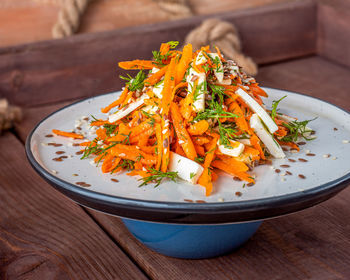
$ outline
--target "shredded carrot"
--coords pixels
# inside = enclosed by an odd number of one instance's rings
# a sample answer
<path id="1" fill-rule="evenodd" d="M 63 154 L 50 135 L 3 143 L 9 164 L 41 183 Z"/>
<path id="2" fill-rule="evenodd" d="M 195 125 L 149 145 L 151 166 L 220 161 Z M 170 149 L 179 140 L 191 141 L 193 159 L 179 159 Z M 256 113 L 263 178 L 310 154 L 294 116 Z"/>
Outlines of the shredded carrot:
<path id="1" fill-rule="evenodd" d="M 145 84 L 150 86 L 154 85 L 158 82 L 160 81 L 160 80 L 164 75 L 168 69 L 168 67 L 170 66 L 166 65 L 155 73 L 153 74 L 144 81 Z"/>
<path id="2" fill-rule="evenodd" d="M 176 74 L 175 83 L 177 84 L 181 82 L 186 72 L 189 65 L 192 60 L 192 45 L 190 44 L 186 44 L 188 45 L 185 45 L 182 52 L 182 56 L 180 60 L 178 65 Z"/>
<path id="3" fill-rule="evenodd" d="M 173 123 L 176 133 L 177 137 L 181 142 L 180 144 L 184 151 L 186 155 L 189 159 L 194 160 L 197 156 L 194 146 L 189 134 L 185 128 L 183 120 L 176 104 L 175 103 L 171 103 L 170 110 L 171 108 L 171 114 Z"/>
<path id="4" fill-rule="evenodd" d="M 128 89 L 129 88 L 125 87 L 119 98 L 115 101 L 110 104 L 106 107 L 102 108 L 101 111 L 103 113 L 107 113 L 113 108 L 120 105 L 120 103 L 121 105 L 127 96 L 128 94 Z"/>
<path id="5" fill-rule="evenodd" d="M 61 130 L 53 129 L 52 132 L 57 135 L 60 136 L 72 138 L 77 139 L 84 139 L 84 136 L 80 134 L 70 132 L 66 132 Z"/>
<path id="6" fill-rule="evenodd" d="M 145 69 L 151 69 L 157 65 L 152 61 L 144 60 L 132 60 L 134 61 L 130 61 L 120 62 L 118 63 L 119 67 L 126 70 Z"/>

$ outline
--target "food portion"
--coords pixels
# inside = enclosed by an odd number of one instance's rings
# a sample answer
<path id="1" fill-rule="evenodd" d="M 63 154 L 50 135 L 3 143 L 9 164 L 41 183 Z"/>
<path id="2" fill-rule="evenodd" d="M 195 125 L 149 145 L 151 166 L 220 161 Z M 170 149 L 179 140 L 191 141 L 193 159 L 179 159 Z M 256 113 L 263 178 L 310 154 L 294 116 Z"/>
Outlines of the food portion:
<path id="1" fill-rule="evenodd" d="M 96 132 L 95 139 L 81 143 L 85 148 L 82 159 L 93 156 L 96 165 L 101 167 L 102 172 L 116 174 L 122 171 L 128 171 L 130 176 L 140 176 L 141 186 L 153 182 L 157 186 L 165 179 L 175 180 L 180 179 L 190 183 L 204 186 L 207 197 L 213 192 L 213 182 L 224 172 L 249 183 L 255 183 L 254 166 L 266 163 L 269 158 L 284 158 L 285 154 L 281 146 L 288 146 L 299 151 L 297 142 L 300 137 L 311 141 L 311 129 L 307 128 L 308 121 L 299 122 L 296 118 L 280 114 L 276 108 L 282 99 L 274 102 L 271 111 L 265 108 L 262 98 L 267 97 L 267 93 L 261 89 L 255 79 L 246 75 L 234 61 L 225 59 L 218 48 L 211 50 L 208 45 L 198 50 L 193 50 L 191 44 L 184 46 L 182 50 L 176 50 L 178 42 L 162 43 L 159 51 L 153 51 L 153 60 L 135 60 L 118 63 L 120 68 L 137 71 L 136 75 L 123 77 L 126 82 L 119 98 L 100 110 L 107 115 L 105 119 L 96 119 L 90 123 Z M 64 132 L 55 130 L 54 133 L 65 136 Z M 66 134 L 69 137 L 80 137 Z"/>

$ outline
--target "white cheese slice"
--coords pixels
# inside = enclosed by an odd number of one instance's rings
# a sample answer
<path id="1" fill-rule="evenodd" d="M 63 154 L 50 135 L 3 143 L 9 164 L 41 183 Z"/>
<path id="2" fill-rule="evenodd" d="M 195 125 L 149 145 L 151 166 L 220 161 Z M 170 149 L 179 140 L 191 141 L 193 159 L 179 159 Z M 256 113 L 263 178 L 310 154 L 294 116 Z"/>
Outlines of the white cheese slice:
<path id="1" fill-rule="evenodd" d="M 233 157 L 237 157 L 241 155 L 241 154 L 244 150 L 244 144 L 240 143 L 241 142 L 229 140 L 230 143 L 232 148 L 225 147 L 224 145 L 220 145 L 220 140 L 217 141 L 219 151 L 224 154 Z"/>
<path id="2" fill-rule="evenodd" d="M 179 177 L 180 178 L 193 184 L 196 184 L 204 169 L 201 165 L 187 158 L 173 152 L 170 152 L 169 171 L 173 172 L 177 172 Z"/>
<path id="3" fill-rule="evenodd" d="M 153 74 L 159 71 L 161 69 L 154 67 L 153 67 L 151 71 L 152 75 Z"/>
<path id="4" fill-rule="evenodd" d="M 197 56 L 196 59 L 195 63 L 196 65 L 200 65 L 206 63 L 207 61 L 207 59 L 204 55 L 202 51 L 200 51 Z"/>
<path id="5" fill-rule="evenodd" d="M 152 90 L 156 97 L 159 97 L 157 98 L 162 99 L 162 93 L 164 86 L 164 80 L 162 80 L 162 81 L 158 83 L 154 86 Z"/>
<path id="6" fill-rule="evenodd" d="M 195 112 L 199 112 L 204 111 L 205 107 L 205 96 L 206 90 L 205 92 L 206 77 L 205 73 L 200 73 L 196 72 L 193 68 L 191 68 L 187 77 L 186 80 L 188 83 L 188 93 L 192 93 L 194 86 L 195 81 L 197 81 L 196 93 L 194 94 L 194 98 L 193 107 Z M 193 79 L 194 75 L 195 76 L 199 77 L 195 80 Z"/>
<path id="7" fill-rule="evenodd" d="M 250 139 L 236 139 L 236 141 L 237 141 L 245 145 L 251 146 L 249 145 L 251 145 Z"/>
<path id="8" fill-rule="evenodd" d="M 225 79 L 221 82 L 217 82 L 218 85 L 231 85 L 232 81 L 231 79 Z"/>
<path id="9" fill-rule="evenodd" d="M 278 129 L 277 125 L 275 123 L 267 112 L 259 105 L 257 101 L 256 101 L 247 93 L 242 89 L 238 88 L 236 92 L 250 108 L 253 111 L 259 116 L 270 132 L 271 133 L 275 133 Z"/>
<path id="10" fill-rule="evenodd" d="M 146 105 L 148 106 L 146 106 L 143 108 L 141 109 L 147 113 L 152 114 L 156 114 L 158 109 L 158 106 Z"/>
<path id="11" fill-rule="evenodd" d="M 282 158 L 286 157 L 281 147 L 271 134 L 268 132 L 258 115 L 259 114 L 253 114 L 251 117 L 250 122 L 250 126 L 251 126 L 258 137 L 264 144 L 272 156 L 276 158 Z"/>
<path id="12" fill-rule="evenodd" d="M 138 108 L 144 104 L 144 100 L 148 98 L 149 98 L 147 94 L 144 94 L 134 102 L 127 105 L 115 113 L 109 116 L 109 122 L 112 123 L 119 120 L 123 118 Z"/>
<path id="13" fill-rule="evenodd" d="M 208 56 L 213 59 L 215 63 L 216 62 L 214 66 L 214 74 L 216 77 L 219 83 L 221 83 L 223 81 L 224 77 L 224 72 L 222 63 L 220 57 L 217 53 L 208 53 Z"/>

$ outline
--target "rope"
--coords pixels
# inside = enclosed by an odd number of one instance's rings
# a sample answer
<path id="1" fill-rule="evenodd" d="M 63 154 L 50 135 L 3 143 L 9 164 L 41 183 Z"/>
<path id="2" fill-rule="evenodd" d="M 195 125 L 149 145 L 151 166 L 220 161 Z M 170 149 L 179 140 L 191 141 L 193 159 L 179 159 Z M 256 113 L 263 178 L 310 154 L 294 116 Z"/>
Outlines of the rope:
<path id="1" fill-rule="evenodd" d="M 158 4 L 159 8 L 168 13 L 169 15 L 172 19 L 188 17 L 194 14 L 188 2 L 188 0 L 152 0 Z"/>
<path id="2" fill-rule="evenodd" d="M 217 46 L 226 57 L 235 61 L 238 65 L 242 67 L 247 74 L 255 76 L 257 73 L 257 66 L 251 58 L 244 55 L 241 51 L 241 45 L 238 32 L 234 25 L 230 23 L 213 18 L 205 20 L 201 25 L 190 32 L 187 36 L 185 40 L 186 43 L 191 43 L 194 49 L 198 49 L 202 46 L 206 45 L 210 45 L 212 47 Z"/>
<path id="3" fill-rule="evenodd" d="M 21 121 L 22 117 L 22 112 L 20 108 L 16 106 L 11 106 L 9 105 L 7 100 L 5 99 L 0 99 L 0 135 L 2 131 L 7 130 L 13 127 L 14 124 Z"/>
<path id="4" fill-rule="evenodd" d="M 57 22 L 53 27 L 52 32 L 53 38 L 61 38 L 69 36 L 73 34 L 78 30 L 80 23 L 80 19 L 86 9 L 88 5 L 92 0 L 66 0 L 63 2 L 63 6 L 59 13 Z"/>

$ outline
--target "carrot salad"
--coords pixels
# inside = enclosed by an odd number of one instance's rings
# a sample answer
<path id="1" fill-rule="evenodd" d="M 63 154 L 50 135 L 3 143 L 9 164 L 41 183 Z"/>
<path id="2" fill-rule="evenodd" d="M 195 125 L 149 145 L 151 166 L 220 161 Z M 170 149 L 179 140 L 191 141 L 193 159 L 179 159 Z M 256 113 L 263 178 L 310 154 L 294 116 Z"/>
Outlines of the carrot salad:
<path id="1" fill-rule="evenodd" d="M 159 51 L 153 51 L 153 60 L 137 60 L 120 62 L 119 67 L 126 70 L 139 70 L 135 76 L 121 77 L 126 83 L 119 97 L 100 110 L 107 115 L 106 119 L 94 119 L 90 125 L 96 129 L 96 137 L 91 141 L 85 141 L 80 145 L 85 146 L 83 158 L 94 156 L 94 160 L 104 173 L 116 173 L 127 170 L 131 176 L 141 176 L 141 185 L 155 182 L 157 187 L 163 179 L 177 180 L 178 178 L 204 187 L 207 197 L 213 192 L 213 183 L 220 175 L 220 170 L 253 185 L 256 177 L 251 173 L 256 165 L 267 163 L 269 157 L 284 158 L 285 154 L 281 146 L 285 145 L 299 151 L 297 143 L 299 136 L 311 141 L 312 130 L 307 127 L 308 121 L 299 121 L 295 118 L 278 113 L 277 106 L 282 99 L 273 102 L 271 110 L 266 110 L 262 98 L 269 96 L 258 84 L 254 78 L 246 75 L 234 61 L 225 59 L 218 48 L 211 50 L 208 45 L 194 51 L 191 44 L 185 45 L 182 50 L 175 50 L 179 42 L 162 43 Z M 56 134 L 80 139 L 79 135 L 55 130 Z"/>

